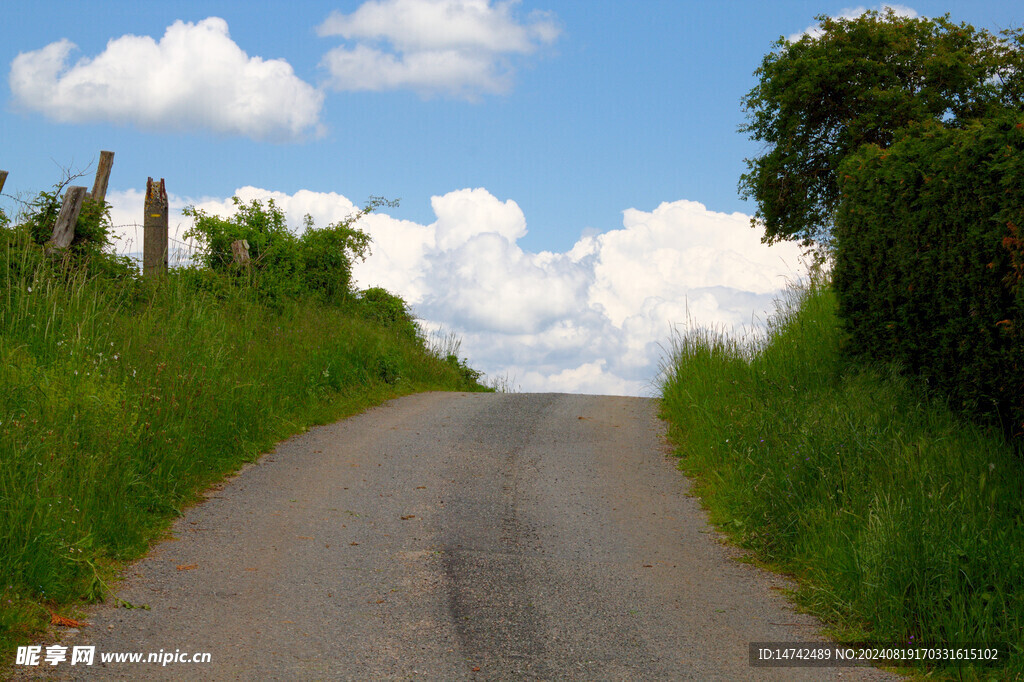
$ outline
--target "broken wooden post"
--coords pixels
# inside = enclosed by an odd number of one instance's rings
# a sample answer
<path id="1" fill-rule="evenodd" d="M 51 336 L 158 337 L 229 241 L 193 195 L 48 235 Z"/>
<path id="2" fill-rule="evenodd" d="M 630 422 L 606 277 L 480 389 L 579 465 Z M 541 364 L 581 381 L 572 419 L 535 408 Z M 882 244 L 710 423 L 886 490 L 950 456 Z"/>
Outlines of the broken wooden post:
<path id="1" fill-rule="evenodd" d="M 79 216 L 86 191 L 86 187 L 76 186 L 67 187 L 63 200 L 62 206 L 54 227 L 49 243 L 48 251 L 67 248 L 74 239 L 76 222 Z"/>
<path id="2" fill-rule="evenodd" d="M 231 245 L 233 257 L 233 264 L 237 266 L 246 266 L 250 263 L 250 258 L 248 250 L 249 246 L 247 240 L 234 240 Z"/>
<path id="3" fill-rule="evenodd" d="M 164 273 L 168 270 L 168 201 L 163 178 L 155 184 L 152 178 L 148 178 L 144 214 L 143 255 L 143 276 Z"/>
<path id="4" fill-rule="evenodd" d="M 99 162 L 97 168 L 93 189 L 90 198 L 94 201 L 104 202 L 113 161 L 114 153 L 110 151 L 101 151 Z"/>

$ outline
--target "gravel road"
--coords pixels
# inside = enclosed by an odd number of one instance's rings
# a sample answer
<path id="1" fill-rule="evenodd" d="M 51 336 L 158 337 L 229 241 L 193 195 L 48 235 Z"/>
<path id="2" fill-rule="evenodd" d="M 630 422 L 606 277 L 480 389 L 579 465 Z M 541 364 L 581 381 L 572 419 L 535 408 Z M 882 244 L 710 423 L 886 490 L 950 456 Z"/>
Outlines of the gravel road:
<path id="1" fill-rule="evenodd" d="M 64 636 L 64 646 L 95 645 L 96 664 L 50 668 L 70 679 L 334 680 L 410 679 L 441 680 L 569 679 L 588 680 L 898 679 L 878 670 L 858 668 L 753 668 L 748 665 L 749 641 L 820 641 L 815 621 L 788 608 L 780 591 L 786 582 L 734 559 L 739 553 L 720 542 L 668 454 L 655 400 L 578 395 L 428 393 L 398 399 L 363 414 L 292 438 L 220 486 L 174 524 L 171 537 L 130 568 L 117 596 L 141 609 L 99 607 L 89 616 L 90 626 Z M 101 652 L 209 652 L 210 663 L 99 663 Z"/>

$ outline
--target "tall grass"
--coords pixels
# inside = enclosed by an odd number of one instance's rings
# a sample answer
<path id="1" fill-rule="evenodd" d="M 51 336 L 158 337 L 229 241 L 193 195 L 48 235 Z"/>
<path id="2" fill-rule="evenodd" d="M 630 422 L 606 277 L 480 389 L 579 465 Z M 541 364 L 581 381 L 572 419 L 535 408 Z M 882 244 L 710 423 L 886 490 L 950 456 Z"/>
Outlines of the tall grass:
<path id="1" fill-rule="evenodd" d="M 798 577 L 797 601 L 824 619 L 841 639 L 895 643 L 1009 643 L 1010 662 L 996 674 L 1001 679 L 1024 678 L 1024 465 L 998 433 L 963 422 L 892 368 L 855 365 L 845 359 L 835 297 L 827 282 L 818 277 L 813 283 L 791 289 L 768 324 L 766 336 L 747 342 L 716 330 L 692 329 L 675 336 L 662 381 L 662 407 L 683 469 L 692 474 L 713 521 L 760 558 Z M 992 671 L 945 668 L 940 673 L 984 677 Z"/>
<path id="2" fill-rule="evenodd" d="M 0 244 L 0 652 L 37 630 L 52 608 L 100 598 L 113 565 L 140 556 L 175 514 L 197 499 L 200 490 L 282 439 L 312 424 L 332 420 L 400 394 L 424 389 L 481 390 L 481 386 L 464 369 L 428 350 L 420 336 L 361 314 L 359 306 L 342 307 L 284 300 L 267 307 L 240 286 L 204 292 L 193 273 L 182 271 L 151 281 L 90 277 L 82 267 L 55 268 L 39 249 L 9 233 Z"/>

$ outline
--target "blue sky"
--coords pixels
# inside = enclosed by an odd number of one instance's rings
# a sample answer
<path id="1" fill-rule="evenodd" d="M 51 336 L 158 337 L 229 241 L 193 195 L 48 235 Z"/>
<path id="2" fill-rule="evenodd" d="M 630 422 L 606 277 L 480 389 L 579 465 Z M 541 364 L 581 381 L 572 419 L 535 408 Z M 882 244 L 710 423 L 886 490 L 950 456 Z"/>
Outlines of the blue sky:
<path id="1" fill-rule="evenodd" d="M 0 168 L 10 172 L 1 205 L 54 184 L 65 166 L 85 170 L 104 148 L 116 153 L 108 200 L 115 204 L 115 222 L 131 223 L 147 176 L 163 177 L 177 205 L 196 204 L 224 212 L 231 194 L 279 198 L 295 219 L 309 211 L 323 225 L 375 194 L 402 201 L 368 226 L 377 244 L 374 257 L 357 272 L 363 285 L 383 283 L 409 299 L 430 327 L 454 330 L 464 338 L 463 353 L 491 374 L 507 374 L 525 389 L 648 393 L 671 325 L 688 315 L 699 323 L 737 325 L 763 314 L 785 277 L 799 272 L 794 249 L 766 250 L 742 231 L 752 207 L 737 196 L 738 177 L 758 148 L 735 130 L 744 119 L 739 99 L 754 85 L 754 71 L 776 38 L 802 33 L 818 14 L 848 14 L 879 5 L 797 0 L 766 2 L 567 2 L 560 0 L 403 0 L 271 2 L 43 2 L 5 5 L 0 34 L 0 56 L 7 72 L 0 115 Z M 921 2 L 904 2 L 901 12 L 950 18 L 994 30 L 1022 24 L 1018 2 Z"/>

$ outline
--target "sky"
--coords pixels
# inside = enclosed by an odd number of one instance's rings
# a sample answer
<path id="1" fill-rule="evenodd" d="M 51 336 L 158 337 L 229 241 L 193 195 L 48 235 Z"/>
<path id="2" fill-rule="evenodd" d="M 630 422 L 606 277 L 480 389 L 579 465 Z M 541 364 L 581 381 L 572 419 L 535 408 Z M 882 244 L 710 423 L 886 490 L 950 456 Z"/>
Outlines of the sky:
<path id="1" fill-rule="evenodd" d="M 462 338 L 460 353 L 475 367 L 519 390 L 653 395 L 673 330 L 693 326 L 756 331 L 785 285 L 803 273 L 800 250 L 790 243 L 766 247 L 749 221 L 755 207 L 737 194 L 738 179 L 760 148 L 736 129 L 745 121 L 741 99 L 756 83 L 755 71 L 775 40 L 813 31 L 816 15 L 851 16 L 882 5 L 802 0 L 747 1 L 375 0 L 92 2 L 6 3 L 0 30 L 0 65 L 7 71 L 0 94 L 0 168 L 9 172 L 0 205 L 13 215 L 21 201 L 61 180 L 65 172 L 87 174 L 78 183 L 89 186 L 100 150 L 116 152 L 107 196 L 121 253 L 141 252 L 142 205 L 147 177 L 164 178 L 171 202 L 171 237 L 180 241 L 189 223 L 180 210 L 188 205 L 227 215 L 232 198 L 276 200 L 297 232 L 308 213 L 319 227 L 344 219 L 376 195 L 398 201 L 359 222 L 373 239 L 372 255 L 354 269 L 358 287 L 383 286 L 407 300 L 428 332 Z M 1024 24 L 1018 1 L 918 1 L 893 6 L 902 15 L 949 17 L 995 31 Z"/>

